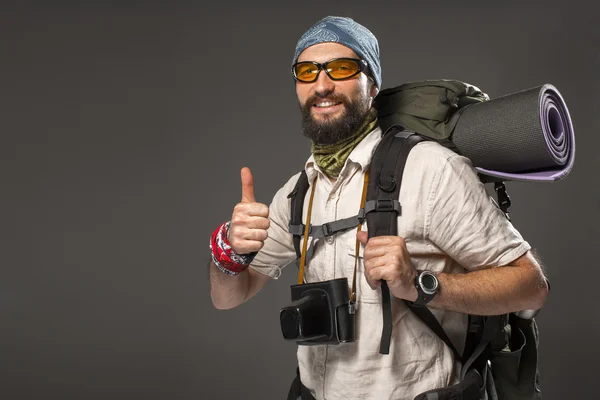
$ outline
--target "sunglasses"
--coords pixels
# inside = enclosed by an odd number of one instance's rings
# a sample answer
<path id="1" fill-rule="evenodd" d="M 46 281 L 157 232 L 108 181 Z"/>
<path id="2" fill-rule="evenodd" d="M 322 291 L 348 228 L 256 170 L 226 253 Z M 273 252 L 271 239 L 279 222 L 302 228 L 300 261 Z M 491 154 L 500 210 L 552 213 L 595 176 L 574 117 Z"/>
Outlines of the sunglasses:
<path id="1" fill-rule="evenodd" d="M 315 82 L 318 78 L 320 71 L 323 70 L 331 79 L 336 81 L 349 79 L 357 75 L 367 68 L 367 64 L 364 60 L 352 58 L 336 58 L 321 64 L 321 63 L 310 61 L 306 61 L 295 63 L 292 67 L 292 72 L 295 79 L 300 82 L 307 83 Z"/>

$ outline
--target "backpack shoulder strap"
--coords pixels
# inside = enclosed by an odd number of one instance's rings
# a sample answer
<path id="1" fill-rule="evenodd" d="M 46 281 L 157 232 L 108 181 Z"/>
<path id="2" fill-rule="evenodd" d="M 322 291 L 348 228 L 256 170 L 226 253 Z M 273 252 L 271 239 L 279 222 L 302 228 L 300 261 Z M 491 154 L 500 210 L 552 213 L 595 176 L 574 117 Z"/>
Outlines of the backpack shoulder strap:
<path id="1" fill-rule="evenodd" d="M 290 210 L 290 232 L 293 232 L 293 241 L 295 250 L 298 258 L 301 256 L 301 250 L 300 246 L 301 234 L 297 234 L 294 232 L 302 232 L 302 229 L 293 229 L 294 226 L 298 226 L 302 227 L 302 216 L 304 199 L 309 187 L 307 175 L 305 170 L 302 171 L 293 190 L 286 197 L 291 199 Z"/>
<path id="2" fill-rule="evenodd" d="M 385 235 L 397 235 L 397 218 L 396 211 L 401 216 L 401 206 L 398 202 L 405 164 L 409 154 L 413 147 L 423 141 L 433 139 L 405 129 L 398 125 L 394 125 L 387 130 L 375 152 L 372 160 L 366 207 L 369 237 Z M 426 325 L 450 348 L 457 360 L 464 361 L 462 356 L 453 344 L 429 308 L 417 306 L 408 301 L 404 301 L 407 307 Z M 380 348 L 380 353 L 387 354 L 390 345 L 392 325 L 391 320 L 391 301 L 388 287 L 385 282 L 382 282 L 383 329 Z M 370 211 L 372 208 L 375 212 Z"/>
<path id="3" fill-rule="evenodd" d="M 405 164 L 411 149 L 420 142 L 431 139 L 406 130 L 401 125 L 392 125 L 385 133 L 374 153 L 372 158 L 369 175 L 370 175 L 365 208 L 369 238 L 377 236 L 397 235 L 397 218 L 402 212 L 399 196 Z M 380 347 L 380 354 L 389 354 L 392 327 L 391 308 L 391 301 L 389 289 L 385 281 L 381 285 L 382 294 L 383 328 Z"/>

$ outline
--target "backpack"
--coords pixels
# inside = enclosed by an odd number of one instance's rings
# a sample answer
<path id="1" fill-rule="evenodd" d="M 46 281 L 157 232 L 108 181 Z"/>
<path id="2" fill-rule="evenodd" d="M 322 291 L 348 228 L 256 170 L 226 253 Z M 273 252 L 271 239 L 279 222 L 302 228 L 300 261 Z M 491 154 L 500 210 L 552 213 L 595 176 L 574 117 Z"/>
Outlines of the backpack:
<path id="1" fill-rule="evenodd" d="M 398 201 L 405 161 L 411 149 L 421 141 L 434 140 L 458 153 L 452 142 L 452 134 L 460 116 L 469 105 L 489 100 L 488 96 L 475 86 L 456 80 L 427 80 L 408 83 L 381 91 L 375 100 L 374 105 L 378 112 L 378 123 L 384 134 L 373 155 L 365 205 L 358 216 L 311 227 L 312 237 L 327 237 L 341 231 L 356 228 L 358 220 L 361 224 L 366 218 L 369 236 L 397 235 L 397 216 L 402 208 Z M 419 307 L 405 301 L 410 310 L 446 343 L 463 365 L 460 383 L 446 388 L 430 390 L 417 396 L 414 400 L 443 399 L 459 399 L 541 400 L 538 361 L 539 334 L 535 314 L 517 313 L 493 316 L 470 315 L 464 354 L 458 352 L 435 317 L 427 307 Z M 301 256 L 300 241 L 303 233 L 302 208 L 309 185 L 306 175 L 303 170 L 294 189 L 288 196 L 291 200 L 290 227 L 297 256 Z M 382 294 L 383 328 L 379 353 L 388 354 L 392 327 L 391 316 L 391 302 L 389 290 L 384 280 L 381 286 Z M 503 180 L 478 173 L 480 180 L 484 183 L 493 183 L 498 199 L 498 205 L 510 221 L 508 210 L 511 204 Z M 304 400 L 306 390 L 302 387 L 298 375 L 292 386 L 295 392 L 302 390 Z M 294 398 L 291 390 L 288 398 Z"/>

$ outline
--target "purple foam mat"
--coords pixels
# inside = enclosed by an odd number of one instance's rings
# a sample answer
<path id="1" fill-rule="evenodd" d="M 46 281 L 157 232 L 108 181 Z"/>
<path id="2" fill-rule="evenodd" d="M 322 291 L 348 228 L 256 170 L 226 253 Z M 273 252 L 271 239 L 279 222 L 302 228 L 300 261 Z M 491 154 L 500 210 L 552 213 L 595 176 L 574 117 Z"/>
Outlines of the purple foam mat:
<path id="1" fill-rule="evenodd" d="M 484 102 L 468 108 L 460 119 L 455 131 L 454 136 L 459 149 L 473 160 L 475 168 L 482 174 L 504 180 L 550 182 L 565 178 L 573 168 L 575 157 L 575 140 L 573 126 L 566 103 L 556 87 L 550 84 L 545 84 L 538 87 Z"/>

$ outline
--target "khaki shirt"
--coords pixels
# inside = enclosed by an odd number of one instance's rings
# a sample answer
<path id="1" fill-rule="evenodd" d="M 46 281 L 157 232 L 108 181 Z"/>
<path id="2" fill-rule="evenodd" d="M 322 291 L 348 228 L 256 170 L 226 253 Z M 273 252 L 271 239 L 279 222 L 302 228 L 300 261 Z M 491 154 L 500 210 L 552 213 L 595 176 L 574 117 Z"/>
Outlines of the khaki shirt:
<path id="1" fill-rule="evenodd" d="M 485 267 L 506 265 L 528 251 L 530 246 L 508 220 L 485 190 L 469 160 L 434 142 L 423 142 L 414 147 L 407 160 L 399 200 L 402 206 L 402 215 L 398 217 L 398 235 L 404 237 L 414 266 L 418 269 L 449 273 L 463 273 Z M 361 244 L 357 276 L 356 342 L 335 345 L 299 346 L 297 353 L 302 383 L 311 390 L 316 399 L 413 399 L 418 393 L 456 383 L 460 365 L 454 362 L 452 351 L 398 299 L 392 297 L 392 312 L 393 328 L 389 355 L 379 354 L 382 325 L 381 290 L 369 288 L 364 275 Z M 315 225 L 354 216 L 359 211 L 365 171 L 368 167 L 374 150 L 381 138 L 381 130 L 377 127 L 352 151 L 335 184 L 331 182 L 310 157 L 305 166 L 311 187 L 305 197 L 303 222 L 305 222 L 313 179 L 317 177 L 311 221 Z M 287 196 L 293 189 L 300 174 L 296 174 L 276 193 L 270 206 L 270 226 L 265 244 L 250 267 L 277 280 L 283 267 L 296 258 L 292 237 L 288 232 L 290 201 Z M 305 282 L 323 281 L 346 276 L 351 284 L 355 258 L 356 228 L 321 240 L 305 269 Z M 467 316 L 460 313 L 431 309 L 457 348 L 462 353 L 466 336 Z M 366 221 L 361 229 L 367 230 Z"/>

